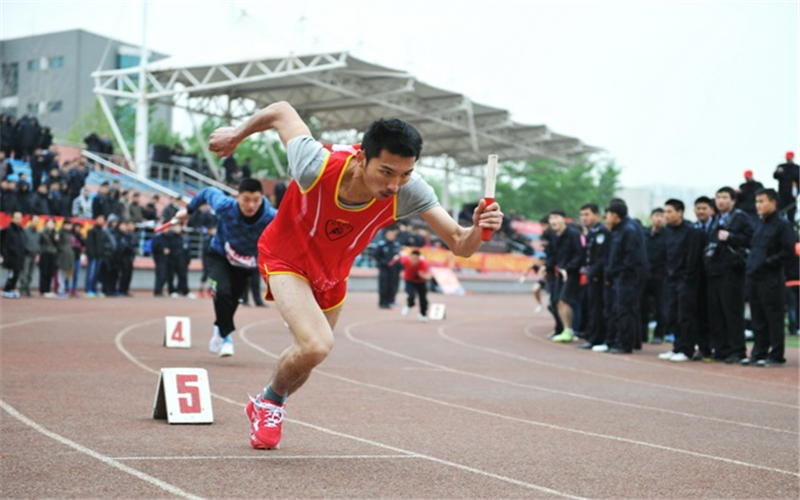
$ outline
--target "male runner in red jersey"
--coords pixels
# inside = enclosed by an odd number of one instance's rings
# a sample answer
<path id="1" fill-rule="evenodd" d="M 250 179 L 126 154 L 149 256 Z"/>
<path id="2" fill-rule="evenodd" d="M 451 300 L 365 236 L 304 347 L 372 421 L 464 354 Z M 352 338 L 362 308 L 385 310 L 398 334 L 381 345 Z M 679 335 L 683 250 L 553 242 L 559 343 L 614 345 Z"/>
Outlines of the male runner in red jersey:
<path id="1" fill-rule="evenodd" d="M 220 157 L 231 155 L 241 141 L 252 134 L 270 129 L 276 130 L 287 151 L 291 181 L 276 217 L 263 233 L 259 241 L 259 267 L 267 285 L 267 298 L 274 300 L 295 340 L 281 355 L 274 373 L 263 394 L 247 403 L 246 413 L 251 422 L 250 443 L 256 449 L 276 449 L 280 443 L 285 399 L 307 380 L 312 370 L 327 357 L 333 346 L 333 331 L 346 295 L 346 281 L 354 261 L 379 230 L 403 217 L 419 214 L 457 256 L 470 256 L 481 246 L 481 228 L 500 229 L 503 215 L 497 202 L 487 205 L 482 199 L 473 213 L 473 227 L 463 228 L 441 207 L 433 190 L 413 169 L 422 149 L 422 138 L 414 127 L 399 119 L 378 120 L 367 129 L 360 146 L 335 147 L 328 149 L 311 137 L 309 129 L 292 106 L 285 102 L 277 102 L 259 111 L 240 126 L 219 128 L 210 135 L 209 149 Z"/>

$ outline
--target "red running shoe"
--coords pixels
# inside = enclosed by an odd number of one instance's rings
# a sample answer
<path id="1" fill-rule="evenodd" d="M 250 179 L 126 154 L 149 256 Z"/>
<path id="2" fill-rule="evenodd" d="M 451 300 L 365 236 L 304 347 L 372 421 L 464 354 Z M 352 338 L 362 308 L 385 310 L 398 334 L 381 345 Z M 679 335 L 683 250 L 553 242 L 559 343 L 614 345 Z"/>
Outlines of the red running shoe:
<path id="1" fill-rule="evenodd" d="M 277 449 L 280 443 L 282 428 L 282 423 L 285 413 L 284 406 L 259 397 L 253 398 L 251 397 L 245 409 L 246 414 L 251 423 L 250 443 L 253 448 L 260 449 Z"/>

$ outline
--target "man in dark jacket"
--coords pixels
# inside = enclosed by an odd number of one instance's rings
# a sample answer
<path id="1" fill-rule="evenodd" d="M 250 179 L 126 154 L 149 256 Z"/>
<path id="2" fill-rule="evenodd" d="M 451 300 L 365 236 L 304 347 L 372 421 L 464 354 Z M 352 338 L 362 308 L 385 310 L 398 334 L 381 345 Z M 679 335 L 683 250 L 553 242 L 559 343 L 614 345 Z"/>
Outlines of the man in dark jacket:
<path id="1" fill-rule="evenodd" d="M 786 216 L 793 225 L 796 211 L 796 202 L 794 192 L 796 186 L 800 185 L 800 170 L 797 164 L 793 163 L 794 155 L 793 151 L 788 151 L 785 156 L 786 162 L 777 166 L 773 176 L 778 182 L 778 201 L 777 210 L 782 211 L 786 210 Z"/>
<path id="2" fill-rule="evenodd" d="M 723 187 L 718 190 L 715 197 L 717 213 L 711 224 L 707 237 L 708 241 L 704 254 L 704 266 L 707 283 L 707 299 L 710 333 L 710 344 L 709 349 L 713 352 L 713 358 L 730 363 L 738 362 L 746 356 L 744 314 L 745 292 L 745 264 L 753 233 L 753 229 L 748 215 L 743 211 L 733 208 L 736 201 L 735 192 L 731 187 Z M 712 357 L 712 352 L 701 353 L 704 360 Z"/>
<path id="3" fill-rule="evenodd" d="M 665 219 L 667 224 L 665 230 L 667 297 L 667 310 L 668 324 L 675 336 L 673 349 L 661 354 L 658 358 L 677 362 L 689 361 L 693 356 L 697 340 L 696 307 L 698 283 L 701 271 L 702 235 L 699 230 L 683 218 L 685 206 L 681 200 L 671 199 L 665 203 Z"/>
<path id="4" fill-rule="evenodd" d="M 25 237 L 21 226 L 22 218 L 22 213 L 18 211 L 13 213 L 10 225 L 0 233 L 0 252 L 3 258 L 3 266 L 9 271 L 4 288 L 3 296 L 6 298 L 20 298 L 20 294 L 16 289 L 19 276 L 23 266 L 25 255 Z"/>
<path id="5" fill-rule="evenodd" d="M 615 331 L 609 331 L 608 345 L 610 354 L 630 354 L 638 343 L 639 327 L 638 323 L 640 303 L 639 296 L 641 285 L 640 280 L 647 267 L 646 262 L 647 258 L 641 231 L 638 226 L 628 215 L 627 205 L 620 200 L 611 201 L 606 210 L 606 225 L 611 228 L 611 241 L 606 269 L 607 278 L 613 287 Z"/>
<path id="6" fill-rule="evenodd" d="M 86 253 L 88 261 L 85 284 L 85 295 L 87 298 L 104 297 L 106 296 L 97 290 L 97 285 L 98 281 L 102 282 L 102 271 L 104 266 L 106 241 L 105 232 L 103 228 L 105 221 L 105 216 L 101 213 L 94 218 L 95 224 L 87 233 L 86 246 Z"/>
<path id="7" fill-rule="evenodd" d="M 607 257 L 607 250 L 610 244 L 610 234 L 606 226 L 602 223 L 599 208 L 596 204 L 590 203 L 582 206 L 580 212 L 581 223 L 587 228 L 585 256 L 585 271 L 587 278 L 588 305 L 587 309 L 588 327 L 586 331 L 586 341 L 578 347 L 584 349 L 605 345 L 606 339 L 606 323 L 604 315 L 604 303 L 605 285 L 604 268 Z"/>
<path id="8" fill-rule="evenodd" d="M 645 281 L 644 288 L 641 298 L 641 304 L 640 321 L 643 334 L 642 340 L 645 341 L 649 330 L 649 322 L 652 317 L 656 323 L 651 344 L 663 344 L 666 329 L 665 312 L 665 281 L 664 277 L 666 258 L 666 250 L 664 238 L 664 209 L 655 207 L 650 214 L 651 226 L 646 232 L 646 247 L 650 271 L 649 276 Z"/>
<path id="9" fill-rule="evenodd" d="M 50 215 L 47 184 L 40 184 L 36 192 L 31 196 L 31 213 L 38 215 Z"/>
<path id="10" fill-rule="evenodd" d="M 740 184 L 738 193 L 736 197 L 736 208 L 741 210 L 747 214 L 754 221 L 758 219 L 755 207 L 755 196 L 757 191 L 763 188 L 763 184 L 753 179 L 753 173 L 750 169 L 744 172 L 745 183 Z"/>
<path id="11" fill-rule="evenodd" d="M 584 252 L 578 231 L 566 224 L 565 213 L 561 210 L 553 210 L 549 216 L 549 224 L 556 233 L 555 244 L 555 283 L 556 287 L 553 292 L 557 298 L 557 310 L 564 327 L 564 331 L 550 339 L 554 342 L 572 342 L 575 337 L 573 330 L 573 313 L 579 305 L 578 298 L 580 283 L 580 270 L 584 262 Z"/>
<path id="12" fill-rule="evenodd" d="M 754 336 L 754 344 L 749 358 L 742 359 L 740 364 L 754 364 L 765 367 L 779 366 L 785 363 L 784 304 L 783 298 L 785 278 L 785 267 L 790 259 L 796 259 L 793 251 L 796 239 L 789 223 L 778 215 L 778 193 L 772 189 L 763 189 L 756 193 L 756 210 L 761 219 L 757 224 L 752 240 L 751 250 L 746 263 L 746 270 Z"/>
<path id="13" fill-rule="evenodd" d="M 398 230 L 396 226 L 389 226 L 384 231 L 384 239 L 379 242 L 376 247 L 374 253 L 374 257 L 378 266 L 379 308 L 384 309 L 390 309 L 395 301 L 397 288 L 399 281 L 399 272 L 396 265 L 399 263 L 400 245 L 397 240 L 397 236 Z"/>
<path id="14" fill-rule="evenodd" d="M 23 230 L 25 237 L 25 256 L 20 278 L 20 292 L 22 296 L 31 297 L 30 289 L 30 285 L 32 281 L 34 269 L 41 250 L 40 239 L 40 217 L 37 215 L 32 215 L 27 225 Z"/>

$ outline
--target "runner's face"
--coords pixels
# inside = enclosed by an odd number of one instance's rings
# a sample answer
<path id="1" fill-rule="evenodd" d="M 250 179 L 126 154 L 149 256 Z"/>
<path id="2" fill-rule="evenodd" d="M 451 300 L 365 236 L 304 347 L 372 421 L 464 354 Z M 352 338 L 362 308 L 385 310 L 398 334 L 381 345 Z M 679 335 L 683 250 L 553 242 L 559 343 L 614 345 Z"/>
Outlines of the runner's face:
<path id="1" fill-rule="evenodd" d="M 263 197 L 262 193 L 245 191 L 239 193 L 237 200 L 241 213 L 246 217 L 252 217 L 259 209 L 263 201 Z"/>
<path id="2" fill-rule="evenodd" d="M 364 181 L 372 196 L 379 201 L 384 200 L 397 194 L 399 188 L 410 180 L 416 160 L 412 157 L 402 157 L 382 150 L 380 155 L 369 160 L 365 167 L 364 174 Z"/>

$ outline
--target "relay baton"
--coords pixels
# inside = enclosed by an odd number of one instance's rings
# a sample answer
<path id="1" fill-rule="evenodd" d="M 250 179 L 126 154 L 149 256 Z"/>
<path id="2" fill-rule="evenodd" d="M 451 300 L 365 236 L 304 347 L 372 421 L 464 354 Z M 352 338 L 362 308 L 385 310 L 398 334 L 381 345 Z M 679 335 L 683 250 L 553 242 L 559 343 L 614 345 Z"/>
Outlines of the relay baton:
<path id="1" fill-rule="evenodd" d="M 495 201 L 495 190 L 498 155 L 492 153 L 488 158 L 485 181 L 485 194 L 484 198 L 487 206 Z M 493 230 L 488 228 L 483 228 L 481 234 L 482 241 L 490 241 L 492 236 Z"/>
<path id="2" fill-rule="evenodd" d="M 156 227 L 154 230 L 154 233 L 160 233 L 166 230 L 172 226 L 180 222 L 177 218 L 174 218 L 169 221 Z"/>

